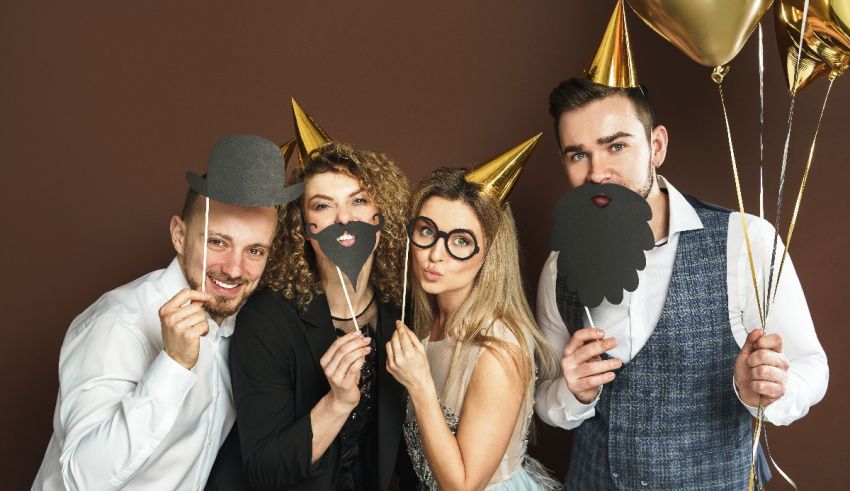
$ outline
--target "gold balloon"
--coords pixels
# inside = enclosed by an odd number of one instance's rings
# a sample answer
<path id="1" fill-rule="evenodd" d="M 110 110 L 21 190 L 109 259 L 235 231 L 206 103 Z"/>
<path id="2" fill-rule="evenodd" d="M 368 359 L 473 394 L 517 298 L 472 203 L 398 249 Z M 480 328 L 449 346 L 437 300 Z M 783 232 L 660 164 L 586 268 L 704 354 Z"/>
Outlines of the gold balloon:
<path id="1" fill-rule="evenodd" d="M 811 0 L 809 6 L 809 19 L 808 23 L 812 29 L 827 45 L 845 52 L 850 52 L 850 0 Z M 791 2 L 801 4 L 803 2 Z M 798 8 L 802 9 L 802 5 Z"/>
<path id="2" fill-rule="evenodd" d="M 623 0 L 619 0 L 610 19 L 595 56 L 585 72 L 587 79 L 595 83 L 612 87 L 625 88 L 638 86 L 636 71 L 632 56 Z"/>
<path id="3" fill-rule="evenodd" d="M 829 72 L 830 80 L 841 75 L 850 64 L 850 35 L 847 31 L 847 25 L 850 21 L 850 0 L 810 0 L 806 21 L 807 25 L 803 38 L 803 46 L 798 72 L 794 72 L 799 51 L 799 41 L 802 22 L 804 4 L 804 0 L 780 0 L 776 8 L 776 22 L 777 40 L 790 92 L 795 93 Z"/>
<path id="4" fill-rule="evenodd" d="M 725 65 L 737 55 L 765 12 L 770 6 L 773 0 L 627 0 L 633 10 L 653 29 L 696 62 L 709 67 L 715 67 Z"/>
<path id="5" fill-rule="evenodd" d="M 822 60 L 810 46 L 810 42 L 816 41 L 814 34 L 809 26 L 806 30 L 806 35 L 803 39 L 803 49 L 800 51 L 799 42 L 803 13 L 801 9 L 794 5 L 795 2 L 787 0 L 779 0 L 775 8 L 775 23 L 777 40 L 782 66 L 790 92 L 795 93 L 826 74 L 829 70 L 827 63 Z"/>
<path id="6" fill-rule="evenodd" d="M 523 169 L 524 165 L 543 133 L 538 134 L 504 153 L 485 162 L 466 172 L 465 177 L 466 181 L 480 185 L 482 193 L 489 195 L 503 205 L 512 190 Z"/>
<path id="7" fill-rule="evenodd" d="M 299 151 L 299 158 L 302 170 L 309 158 L 310 153 L 330 140 L 328 136 L 308 114 L 303 109 L 293 97 L 291 102 L 294 120 L 296 139 Z"/>

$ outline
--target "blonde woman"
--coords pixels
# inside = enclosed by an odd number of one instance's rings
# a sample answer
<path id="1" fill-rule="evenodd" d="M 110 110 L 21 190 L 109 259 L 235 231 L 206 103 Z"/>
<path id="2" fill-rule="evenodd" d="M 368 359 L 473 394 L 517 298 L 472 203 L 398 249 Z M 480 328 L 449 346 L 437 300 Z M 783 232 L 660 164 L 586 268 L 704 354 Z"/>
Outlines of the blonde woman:
<path id="1" fill-rule="evenodd" d="M 439 169 L 419 185 L 412 199 L 412 217 L 408 230 L 411 241 L 413 314 L 415 333 L 399 322 L 387 349 L 387 369 L 408 391 L 410 396 L 404 432 L 411 458 L 420 480 L 429 489 L 463 490 L 484 489 L 520 490 L 556 488 L 558 484 L 546 475 L 542 467 L 526 455 L 527 437 L 533 411 L 533 395 L 537 369 L 546 377 L 554 373 L 556 360 L 536 327 L 523 290 L 518 256 L 517 233 L 510 208 L 501 202 L 509 191 L 470 179 L 464 169 Z"/>

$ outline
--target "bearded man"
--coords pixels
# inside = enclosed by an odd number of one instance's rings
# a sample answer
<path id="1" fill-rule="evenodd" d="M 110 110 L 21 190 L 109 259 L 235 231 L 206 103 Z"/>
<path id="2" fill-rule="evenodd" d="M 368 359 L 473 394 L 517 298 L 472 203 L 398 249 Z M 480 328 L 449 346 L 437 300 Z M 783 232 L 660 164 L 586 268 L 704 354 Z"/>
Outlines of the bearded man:
<path id="1" fill-rule="evenodd" d="M 626 291 L 618 305 L 605 301 L 589 311 L 595 324 L 591 326 L 577 294 L 570 290 L 567 272 L 558 270 L 558 252 L 551 253 L 540 276 L 537 311 L 540 328 L 556 350 L 562 352 L 562 378 L 540 384 L 536 396 L 536 412 L 545 423 L 575 431 L 565 489 L 746 489 L 749 473 L 753 433 L 751 419 L 762 401 L 767 422 L 784 426 L 800 418 L 825 395 L 828 377 L 826 357 L 817 337 L 795 269 L 787 264 L 765 327 L 762 331 L 739 214 L 687 197 L 656 172 L 666 157 L 668 130 L 655 122 L 654 110 L 645 87 L 615 88 L 571 78 L 552 90 L 549 102 L 567 181 L 572 189 L 587 183 L 624 185 L 645 199 L 653 212 L 649 224 L 655 241 L 633 292 Z M 774 231 L 766 221 L 747 215 L 757 279 L 767 277 Z M 618 239 L 573 231 L 571 241 L 635 240 L 627 233 Z M 597 206 L 608 204 L 605 195 L 592 198 Z"/>
<path id="2" fill-rule="evenodd" d="M 37 490 L 154 489 L 203 489 L 219 447 L 236 420 L 228 364 L 229 338 L 234 329 L 235 315 L 257 286 L 271 249 L 277 224 L 275 205 L 286 203 L 300 195 L 300 187 L 283 187 L 284 160 L 276 144 L 258 136 L 240 135 L 224 138 L 213 147 L 206 177 L 187 172 L 190 186 L 181 215 L 171 217 L 170 236 L 177 255 L 167 268 L 155 271 L 103 295 L 71 323 L 61 348 L 59 368 L 60 388 L 53 421 L 54 431 L 33 488 Z"/>

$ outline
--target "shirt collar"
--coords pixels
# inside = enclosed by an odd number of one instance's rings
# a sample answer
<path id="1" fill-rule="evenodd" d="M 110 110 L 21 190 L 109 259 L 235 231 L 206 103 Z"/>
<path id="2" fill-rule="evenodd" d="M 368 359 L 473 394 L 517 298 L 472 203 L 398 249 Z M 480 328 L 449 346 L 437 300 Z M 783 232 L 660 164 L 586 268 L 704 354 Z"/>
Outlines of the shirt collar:
<path id="1" fill-rule="evenodd" d="M 669 217 L 668 234 L 668 238 L 680 232 L 691 230 L 698 230 L 704 228 L 702 223 L 694 208 L 680 192 L 663 176 L 659 175 L 658 178 L 659 187 L 668 194 Z"/>
<path id="2" fill-rule="evenodd" d="M 161 280 L 162 289 L 166 299 L 170 299 L 182 289 L 189 287 L 188 283 L 180 265 L 177 257 L 175 257 L 164 271 Z M 210 329 L 210 333 L 222 337 L 229 337 L 234 331 L 237 312 L 236 313 L 222 320 L 220 324 L 216 323 L 207 313 L 207 319 Z"/>

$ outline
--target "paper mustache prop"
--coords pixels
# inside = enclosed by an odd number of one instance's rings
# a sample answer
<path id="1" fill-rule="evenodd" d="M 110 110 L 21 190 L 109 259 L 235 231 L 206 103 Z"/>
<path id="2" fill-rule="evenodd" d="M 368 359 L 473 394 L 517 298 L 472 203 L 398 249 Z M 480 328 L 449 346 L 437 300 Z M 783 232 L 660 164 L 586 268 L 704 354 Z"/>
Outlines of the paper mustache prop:
<path id="1" fill-rule="evenodd" d="M 561 198 L 554 208 L 555 223 L 551 245 L 553 250 L 560 251 L 558 259 L 558 273 L 566 275 L 568 289 L 576 293 L 584 307 L 597 307 L 605 298 L 614 305 L 623 301 L 623 289 L 633 293 L 638 285 L 638 271 L 646 267 L 645 251 L 652 250 L 655 245 L 653 233 L 648 223 L 652 216 L 652 210 L 644 198 L 625 187 L 609 184 L 589 184 L 578 187 Z"/>
<path id="2" fill-rule="evenodd" d="M 385 221 L 381 213 L 375 215 L 379 222 L 375 225 L 360 221 L 351 221 L 345 224 L 334 223 L 317 232 L 312 231 L 317 225 L 311 223 L 307 225 L 306 232 L 309 238 L 316 240 L 321 250 L 348 278 L 356 292 L 358 278 L 362 268 L 375 246 L 378 232 L 382 227 Z M 342 245 L 340 239 L 345 233 L 354 237 L 354 243 L 349 246 Z"/>

